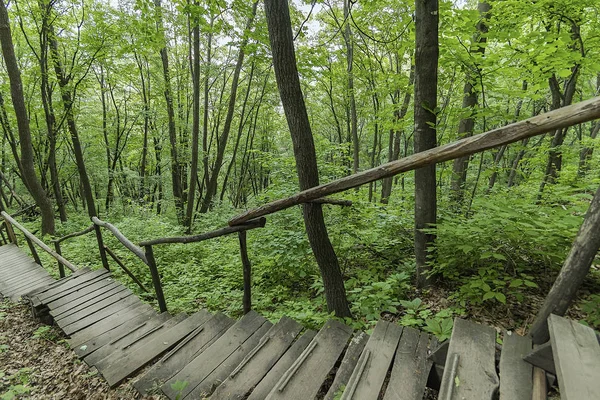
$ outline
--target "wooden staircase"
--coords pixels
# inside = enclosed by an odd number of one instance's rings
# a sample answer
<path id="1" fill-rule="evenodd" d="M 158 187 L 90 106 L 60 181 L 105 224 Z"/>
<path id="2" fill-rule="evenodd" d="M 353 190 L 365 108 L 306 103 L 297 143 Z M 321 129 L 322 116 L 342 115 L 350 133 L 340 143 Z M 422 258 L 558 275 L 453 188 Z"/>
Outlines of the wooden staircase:
<path id="1" fill-rule="evenodd" d="M 338 321 L 330 320 L 317 332 L 305 329 L 292 319 L 284 317 L 274 324 L 252 310 L 237 322 L 220 313 L 212 314 L 202 309 L 194 315 L 159 313 L 118 282 L 105 270 L 80 269 L 66 278 L 54 280 L 15 245 L 0 246 L 0 293 L 14 301 L 21 297 L 29 303 L 35 316 L 58 326 L 70 337 L 69 343 L 75 353 L 91 366 L 95 366 L 112 387 L 134 376 L 134 385 L 141 394 L 163 393 L 171 399 L 292 399 L 333 398 L 364 400 L 423 399 L 427 385 L 439 391 L 439 399 L 493 399 L 499 391 L 500 400 L 530 400 L 535 392 L 534 367 L 523 358 L 534 353 L 530 338 L 506 333 L 501 353 L 496 349 L 496 329 L 459 319 L 455 320 L 452 339 L 442 345 L 425 332 L 380 320 L 371 335 L 353 330 Z M 600 347 L 591 329 L 553 315 L 550 321 L 552 350 L 562 397 L 566 399 L 600 399 Z"/>

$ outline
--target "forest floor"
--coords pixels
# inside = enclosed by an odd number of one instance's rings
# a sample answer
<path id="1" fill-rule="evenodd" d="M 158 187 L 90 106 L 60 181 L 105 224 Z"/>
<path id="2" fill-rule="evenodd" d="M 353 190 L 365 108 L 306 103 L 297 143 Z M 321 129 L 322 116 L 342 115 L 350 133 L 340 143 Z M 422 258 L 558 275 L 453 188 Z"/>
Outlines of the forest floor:
<path id="1" fill-rule="evenodd" d="M 21 304 L 13 304 L 3 300 L 0 304 L 0 400 L 9 400 L 14 398 L 79 400 L 84 399 L 98 400 L 129 399 L 140 399 L 142 398 L 129 381 L 112 390 L 95 368 L 91 368 L 81 361 L 69 347 L 62 332 L 55 328 L 44 325 L 32 318 L 29 308 Z M 145 399 L 159 399 L 164 397 L 154 396 Z"/>

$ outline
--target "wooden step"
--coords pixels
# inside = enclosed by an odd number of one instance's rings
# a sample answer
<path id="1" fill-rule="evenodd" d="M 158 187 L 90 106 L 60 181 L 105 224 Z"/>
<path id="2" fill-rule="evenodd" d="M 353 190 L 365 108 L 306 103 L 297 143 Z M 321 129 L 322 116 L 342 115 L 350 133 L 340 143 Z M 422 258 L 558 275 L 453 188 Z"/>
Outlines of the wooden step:
<path id="1" fill-rule="evenodd" d="M 194 331 L 172 350 L 168 353 L 151 368 L 134 384 L 137 390 L 143 395 L 151 394 L 152 391 L 161 386 L 179 372 L 199 354 L 209 347 L 233 325 L 234 321 L 220 312 L 210 318 L 200 329 Z"/>
<path id="2" fill-rule="evenodd" d="M 219 399 L 244 399 L 249 392 L 254 388 L 271 369 L 288 349 L 303 328 L 300 324 L 291 319 L 286 317 L 282 317 L 279 322 L 275 325 L 261 338 L 259 343 L 242 361 L 231 373 L 227 378 L 215 391 L 210 398 Z"/>
<path id="3" fill-rule="evenodd" d="M 74 298 L 72 302 L 53 309 L 49 307 L 50 311 L 50 315 L 52 315 L 55 320 L 61 319 L 73 314 L 81 311 L 86 308 L 127 289 L 126 287 L 114 281 L 101 288 L 85 294 L 78 298 Z"/>
<path id="4" fill-rule="evenodd" d="M 357 399 L 364 400 L 377 400 L 379 396 L 388 371 L 394 357 L 403 329 L 400 325 L 386 321 L 380 320 L 377 324 L 359 359 L 345 390 L 341 398 L 345 400 Z"/>
<path id="5" fill-rule="evenodd" d="M 503 342 L 499 368 L 500 372 L 500 400 L 531 400 L 533 387 L 533 366 L 524 360 L 524 357 L 531 352 L 532 346 L 532 341 L 530 337 L 519 336 L 515 333 L 505 332 Z"/>
<path id="6" fill-rule="evenodd" d="M 496 330 L 493 328 L 456 318 L 449 346 L 439 395 L 440 399 L 457 400 L 491 400 L 499 386 L 499 380 L 496 373 L 495 358 Z"/>
<path id="7" fill-rule="evenodd" d="M 201 353 L 185 367 L 164 384 L 161 390 L 171 399 L 178 397 L 182 400 L 200 385 L 206 382 L 207 378 L 215 371 L 250 338 L 258 330 L 268 321 L 264 318 L 252 310 L 238 321 L 222 336 L 218 339 L 209 347 Z M 178 381 L 187 382 L 187 387 L 180 393 L 171 386 Z M 211 385 L 215 382 L 210 382 Z"/>
<path id="8" fill-rule="evenodd" d="M 43 305 L 51 302 L 74 292 L 79 291 L 99 280 L 106 278 L 110 273 L 105 270 L 97 270 L 75 277 L 74 279 L 68 280 L 56 287 L 39 294 L 32 297 L 32 305 L 35 307 Z"/>
<path id="9" fill-rule="evenodd" d="M 346 351 L 341 364 L 336 373 L 335 378 L 326 395 L 324 400 L 334 400 L 343 391 L 350 379 L 358 361 L 370 337 L 366 332 L 358 332 L 350 342 Z"/>
<path id="10" fill-rule="evenodd" d="M 116 285 L 122 285 L 117 282 L 111 277 L 109 277 L 96 282 L 78 291 L 72 293 L 61 298 L 47 303 L 47 307 L 51 310 L 51 314 L 56 315 L 62 313 L 65 309 L 69 309 L 78 305 L 94 297 L 103 293 Z"/>
<path id="11" fill-rule="evenodd" d="M 395 356 L 389 381 L 385 393 L 384 400 L 419 400 L 423 399 L 429 375 L 433 362 L 428 357 L 430 350 L 436 348 L 438 344 L 437 339 L 425 333 L 409 327 L 404 327 L 402 335 Z"/>
<path id="12" fill-rule="evenodd" d="M 282 376 L 268 395 L 267 399 L 301 400 L 315 397 L 334 366 L 342 354 L 352 334 L 352 328 L 337 321 L 329 320 L 299 357 Z"/>
<path id="13" fill-rule="evenodd" d="M 316 336 L 317 332 L 312 330 L 308 330 L 299 338 L 292 345 L 288 350 L 278 361 L 261 381 L 253 390 L 247 400 L 264 400 L 283 375 L 300 356 Z"/>
<path id="14" fill-rule="evenodd" d="M 126 378 L 132 375 L 148 363 L 173 348 L 182 340 L 196 329 L 204 324 L 210 319 L 211 315 L 206 311 L 202 310 L 189 317 L 181 318 L 178 316 L 166 322 L 148 335 L 133 342 L 127 343 L 111 354 L 95 364 L 107 381 L 112 388 Z"/>
<path id="15" fill-rule="evenodd" d="M 548 320 L 550 337 L 561 396 L 564 400 L 587 399 L 600 399 L 600 346 L 593 330 L 575 321 L 570 320 L 551 314 Z"/>
<path id="16" fill-rule="evenodd" d="M 106 296 L 102 295 L 97 296 L 93 301 L 89 301 L 59 315 L 54 317 L 54 321 L 59 327 L 63 327 L 81 320 L 84 318 L 92 316 L 100 310 L 102 310 L 121 302 L 128 297 L 134 296 L 130 290 L 122 286 L 120 286 L 118 291 L 110 292 Z"/>

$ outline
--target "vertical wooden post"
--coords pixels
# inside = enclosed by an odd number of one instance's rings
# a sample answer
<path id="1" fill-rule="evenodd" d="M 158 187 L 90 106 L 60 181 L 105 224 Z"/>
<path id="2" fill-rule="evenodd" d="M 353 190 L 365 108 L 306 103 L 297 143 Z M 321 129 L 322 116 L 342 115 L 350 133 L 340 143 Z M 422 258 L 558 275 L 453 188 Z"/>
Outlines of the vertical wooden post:
<path id="1" fill-rule="evenodd" d="M 13 244 L 18 245 L 17 239 L 13 229 L 11 223 L 5 220 L 5 224 L 7 232 L 9 239 Z"/>
<path id="2" fill-rule="evenodd" d="M 58 261 L 59 274 L 60 278 L 64 278 L 66 276 L 65 273 L 64 265 L 62 264 L 60 260 L 56 260 Z M 58 242 L 54 242 L 54 244 L 55 250 L 57 254 L 62 255 L 61 250 L 60 243 Z"/>
<path id="3" fill-rule="evenodd" d="M 156 264 L 155 258 L 154 258 L 152 246 L 145 246 L 145 253 L 147 261 L 147 265 L 149 266 L 157 299 L 159 307 L 161 312 L 167 312 L 167 307 L 163 292 L 159 273 Z"/>
<path id="4" fill-rule="evenodd" d="M 246 315 L 251 309 L 251 264 L 249 260 L 247 252 L 247 248 L 246 231 L 240 231 L 238 235 L 240 246 L 240 252 L 242 261 L 243 269 L 244 288 L 243 301 L 243 311 Z"/>
<path id="5" fill-rule="evenodd" d="M 3 223 L 2 226 L 0 228 L 0 235 L 2 239 L 3 243 L 4 244 L 8 244 L 8 241 L 5 235 L 4 234 L 5 225 Z"/>
<path id="6" fill-rule="evenodd" d="M 36 263 L 41 266 L 42 264 L 36 249 L 35 248 L 35 247 L 31 240 L 26 236 L 25 237 L 29 248 Z"/>
<path id="7" fill-rule="evenodd" d="M 100 227 L 98 225 L 94 224 L 94 229 L 96 236 L 98 244 L 101 259 L 103 267 L 108 271 L 110 271 L 110 269 L 103 242 L 103 239 Z"/>

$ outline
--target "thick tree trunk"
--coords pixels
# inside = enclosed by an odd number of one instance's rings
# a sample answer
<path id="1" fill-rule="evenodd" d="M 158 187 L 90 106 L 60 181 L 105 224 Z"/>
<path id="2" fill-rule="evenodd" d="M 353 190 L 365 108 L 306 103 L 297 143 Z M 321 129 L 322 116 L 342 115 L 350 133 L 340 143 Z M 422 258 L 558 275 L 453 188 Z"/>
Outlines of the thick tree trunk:
<path id="1" fill-rule="evenodd" d="M 297 171 L 301 190 L 319 185 L 319 180 L 315 149 L 310 125 L 300 85 L 296 63 L 291 24 L 287 0 L 265 0 L 265 8 L 273 59 L 273 63 L 279 92 L 292 138 Z M 328 309 L 339 317 L 350 317 L 351 315 L 346 297 L 344 284 L 337 257 L 329 239 L 323 217 L 322 205 L 310 203 L 303 205 L 303 215 L 308 237 L 321 272 Z"/>
<path id="2" fill-rule="evenodd" d="M 218 141 L 216 160 L 214 164 L 210 178 L 209 178 L 200 212 L 205 214 L 210 207 L 217 190 L 218 178 L 222 165 L 229 134 L 230 132 L 236 106 L 237 91 L 240 73 L 242 68 L 245 54 L 245 48 L 248 42 L 248 35 L 253 23 L 258 5 L 258 0 L 253 3 L 251 14 L 248 18 L 240 47 L 236 64 L 233 76 L 227 113 L 222 133 Z"/>
<path id="3" fill-rule="evenodd" d="M 593 261 L 600 247 L 600 189 L 599 187 L 592 201 L 569 254 L 557 278 L 536 317 L 530 333 L 535 344 L 541 344 L 549 340 L 547 320 L 550 314 L 564 315 L 574 299 L 579 288 L 590 270 Z"/>
<path id="4" fill-rule="evenodd" d="M 460 120 L 458 131 L 458 138 L 460 139 L 471 136 L 473 133 L 475 122 L 474 115 L 478 100 L 478 91 L 476 88 L 479 71 L 479 67 L 476 62 L 472 67 L 477 70 L 477 75 L 468 70 L 466 74 L 466 80 L 463 92 L 463 99 L 462 108 L 468 110 L 468 116 Z M 462 157 L 454 160 L 451 184 L 451 189 L 452 199 L 457 207 L 460 208 L 463 202 L 469 161 L 469 157 Z M 485 23 L 491 7 L 487 2 L 480 2 L 478 5 L 478 11 L 480 15 L 480 20 L 477 25 L 477 32 L 473 39 L 472 53 L 479 53 L 483 55 L 485 52 L 485 44 L 487 40 L 486 34 L 488 29 Z"/>
<path id="5" fill-rule="evenodd" d="M 16 115 L 19 134 L 21 154 L 21 164 L 23 171 L 23 177 L 30 192 L 36 203 L 40 209 L 42 219 L 41 234 L 54 234 L 55 230 L 54 215 L 53 207 L 36 174 L 34 163 L 32 142 L 28 116 L 23 93 L 23 87 L 13 46 L 8 13 L 3 0 L 0 0 L 0 42 L 10 82 L 12 100 Z"/>
<path id="6" fill-rule="evenodd" d="M 160 38 L 164 43 L 160 50 L 161 62 L 162 62 L 164 82 L 164 95 L 166 103 L 168 119 L 169 141 L 170 146 L 171 166 L 172 190 L 175 203 L 177 216 L 179 221 L 183 223 L 184 215 L 184 201 L 182 185 L 183 180 L 181 171 L 182 169 L 179 160 L 175 117 L 172 92 L 171 87 L 169 62 L 166 38 L 163 25 L 161 0 L 154 0 L 154 3 L 157 16 L 157 29 Z"/>
<path id="7" fill-rule="evenodd" d="M 436 147 L 436 115 L 434 111 L 437 105 L 437 72 L 439 52 L 438 32 L 439 10 L 438 0 L 416 0 L 415 25 L 416 32 L 415 69 L 415 92 L 414 111 L 415 129 L 414 152 L 418 153 Z M 427 285 L 428 258 L 432 255 L 432 246 L 435 239 L 435 234 L 425 233 L 423 229 L 431 228 L 436 222 L 437 210 L 436 175 L 436 164 L 428 166 L 415 170 L 415 247 L 417 286 L 422 287 Z"/>

